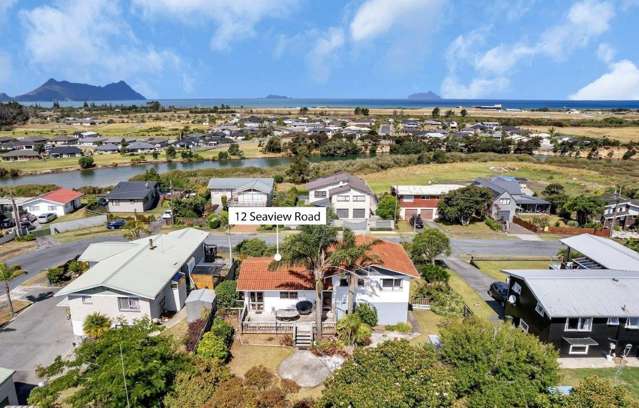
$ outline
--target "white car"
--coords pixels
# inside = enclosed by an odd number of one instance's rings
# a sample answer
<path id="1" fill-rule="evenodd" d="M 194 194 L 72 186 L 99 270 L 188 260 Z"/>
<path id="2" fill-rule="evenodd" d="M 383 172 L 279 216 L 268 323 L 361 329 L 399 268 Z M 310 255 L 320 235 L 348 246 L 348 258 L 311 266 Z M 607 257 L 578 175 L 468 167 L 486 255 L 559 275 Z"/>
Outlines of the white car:
<path id="1" fill-rule="evenodd" d="M 58 216 L 54 213 L 46 213 L 39 215 L 37 218 L 38 223 L 43 224 L 50 222 L 56 219 L 57 217 Z"/>
<path id="2" fill-rule="evenodd" d="M 172 220 L 173 218 L 173 213 L 171 209 L 166 209 L 168 210 L 165 210 L 161 217 L 166 220 Z"/>

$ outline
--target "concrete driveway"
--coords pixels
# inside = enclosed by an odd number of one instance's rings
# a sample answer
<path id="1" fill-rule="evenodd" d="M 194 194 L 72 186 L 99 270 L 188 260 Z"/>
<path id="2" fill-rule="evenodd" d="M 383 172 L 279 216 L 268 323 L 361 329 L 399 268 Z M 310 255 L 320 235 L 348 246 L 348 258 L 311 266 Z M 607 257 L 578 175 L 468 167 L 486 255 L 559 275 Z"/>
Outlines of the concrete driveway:
<path id="1" fill-rule="evenodd" d="M 58 289 L 48 288 L 33 288 L 27 297 L 35 301 L 30 307 L 18 315 L 16 319 L 5 327 L 0 328 L 0 366 L 16 370 L 15 379 L 19 394 L 24 395 L 29 388 L 40 381 L 35 374 L 34 370 L 39 365 L 49 365 L 57 355 L 65 355 L 73 349 L 74 336 L 73 336 L 70 322 L 66 317 L 64 308 L 55 307 L 62 299 L 51 296 Z"/>

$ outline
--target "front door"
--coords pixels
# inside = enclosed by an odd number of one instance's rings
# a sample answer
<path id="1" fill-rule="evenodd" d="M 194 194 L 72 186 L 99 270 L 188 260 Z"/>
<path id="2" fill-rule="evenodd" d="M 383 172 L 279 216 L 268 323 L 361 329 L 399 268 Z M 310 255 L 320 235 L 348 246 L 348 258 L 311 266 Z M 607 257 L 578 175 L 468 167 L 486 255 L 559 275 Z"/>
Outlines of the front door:
<path id="1" fill-rule="evenodd" d="M 264 299 L 263 292 L 250 292 L 249 303 L 249 309 L 257 312 L 260 313 L 264 310 Z"/>
<path id="2" fill-rule="evenodd" d="M 332 310 L 332 296 L 333 292 L 331 291 L 324 291 L 323 294 L 323 309 L 324 311 L 328 311 Z"/>

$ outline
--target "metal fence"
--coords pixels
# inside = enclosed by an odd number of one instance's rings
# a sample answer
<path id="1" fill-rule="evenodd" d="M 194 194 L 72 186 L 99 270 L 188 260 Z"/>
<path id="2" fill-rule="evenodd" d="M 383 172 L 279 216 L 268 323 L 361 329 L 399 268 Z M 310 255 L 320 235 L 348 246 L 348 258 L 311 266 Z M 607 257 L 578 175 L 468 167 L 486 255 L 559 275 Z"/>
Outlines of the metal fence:
<path id="1" fill-rule="evenodd" d="M 99 215 L 96 216 L 69 221 L 56 223 L 50 226 L 50 230 L 51 234 L 54 234 L 88 228 L 104 225 L 107 223 L 107 215 Z"/>

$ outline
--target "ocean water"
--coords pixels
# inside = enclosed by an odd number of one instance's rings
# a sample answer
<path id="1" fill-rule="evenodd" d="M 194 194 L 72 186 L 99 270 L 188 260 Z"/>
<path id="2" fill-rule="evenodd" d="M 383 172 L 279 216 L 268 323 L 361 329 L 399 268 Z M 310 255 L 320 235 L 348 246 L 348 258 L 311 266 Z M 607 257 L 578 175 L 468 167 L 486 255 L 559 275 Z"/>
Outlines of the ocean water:
<path id="1" fill-rule="evenodd" d="M 164 106 L 173 106 L 182 108 L 219 106 L 223 104 L 233 107 L 260 108 L 289 108 L 296 109 L 301 107 L 318 108 L 326 107 L 345 108 L 361 107 L 395 109 L 413 109 L 437 106 L 444 108 L 457 107 L 491 106 L 500 103 L 504 109 L 520 109 L 525 110 L 547 108 L 555 110 L 560 109 L 626 109 L 639 110 L 639 100 L 629 101 L 589 101 L 567 100 L 512 100 L 490 99 L 447 99 L 427 101 L 407 99 L 344 99 L 300 98 L 273 99 L 263 98 L 202 98 L 200 99 L 161 99 L 157 100 Z M 98 105 L 108 104 L 115 105 L 143 105 L 148 101 L 94 101 Z M 63 101 L 59 105 L 77 107 L 82 106 L 84 102 L 72 101 Z M 21 102 L 27 105 L 33 105 L 37 104 L 44 107 L 52 107 L 52 102 Z"/>

